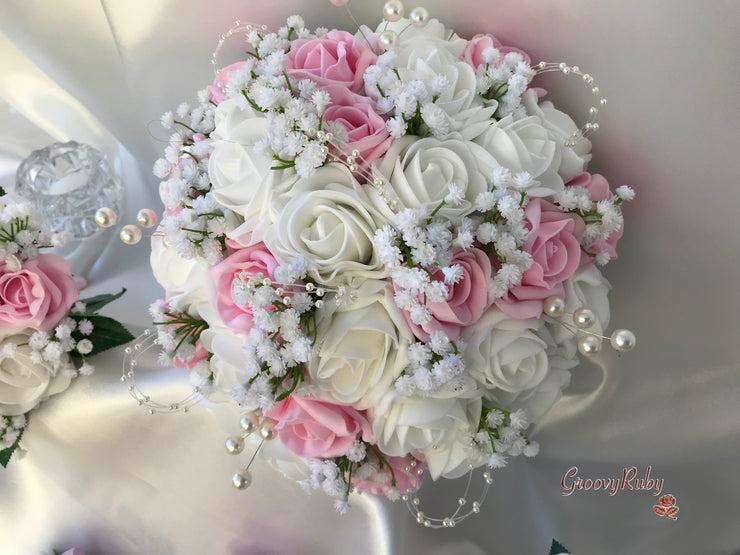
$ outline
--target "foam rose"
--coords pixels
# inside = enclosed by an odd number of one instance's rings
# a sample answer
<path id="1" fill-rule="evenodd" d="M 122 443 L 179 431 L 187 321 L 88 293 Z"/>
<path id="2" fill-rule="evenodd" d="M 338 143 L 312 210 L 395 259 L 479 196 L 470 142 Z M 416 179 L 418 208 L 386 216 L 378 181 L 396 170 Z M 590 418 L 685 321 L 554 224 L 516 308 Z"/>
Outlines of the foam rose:
<path id="1" fill-rule="evenodd" d="M 383 281 L 368 280 L 363 286 L 361 298 L 346 309 L 341 309 L 319 324 L 319 337 L 323 338 L 319 353 L 308 364 L 311 383 L 328 392 L 340 403 L 351 404 L 359 409 L 367 409 L 392 386 L 392 380 L 398 377 L 408 364 L 407 349 L 413 338 Z M 368 289 L 374 285 L 377 294 Z"/>
<path id="2" fill-rule="evenodd" d="M 210 100 L 217 104 L 219 104 L 228 99 L 228 97 L 224 91 L 228 85 L 230 77 L 230 73 L 236 71 L 240 70 L 245 67 L 245 62 L 237 62 L 221 69 L 214 80 L 213 84 L 208 86 L 207 90 Z"/>
<path id="3" fill-rule="evenodd" d="M 501 55 L 501 60 L 508 53 L 513 52 L 521 54 L 525 63 L 530 64 L 531 62 L 530 57 L 523 51 L 514 47 L 505 46 L 491 34 L 477 34 L 468 41 L 462 55 L 462 59 L 467 63 L 471 65 L 474 69 L 486 63 L 483 57 L 483 51 L 490 47 L 498 50 Z"/>
<path id="4" fill-rule="evenodd" d="M 252 276 L 261 272 L 265 277 L 274 278 L 273 272 L 278 265 L 277 261 L 263 243 L 258 243 L 247 247 L 239 249 L 211 269 L 211 274 L 215 284 L 216 308 L 224 324 L 238 333 L 246 334 L 253 328 L 253 315 L 249 305 L 237 305 L 232 298 L 232 283 L 243 273 Z"/>
<path id="5" fill-rule="evenodd" d="M 499 389 L 509 392 L 517 392 L 537 386 L 544 378 L 548 370 L 547 343 L 534 333 L 541 323 L 536 320 L 525 320 L 509 318 L 506 314 L 493 307 L 480 320 L 477 325 L 468 329 L 462 338 L 468 343 L 464 355 L 469 374 L 487 389 Z"/>
<path id="6" fill-rule="evenodd" d="M 363 413 L 351 407 L 339 405 L 312 398 L 293 395 L 280 402 L 271 410 L 267 412 L 266 416 L 277 421 L 275 428 L 282 443 L 293 452 L 302 457 L 313 458 L 331 458 L 345 455 L 356 439 L 372 442 L 372 431 L 369 421 Z"/>
<path id="7" fill-rule="evenodd" d="M 510 287 L 507 293 L 494 301 L 495 305 L 511 317 L 521 319 L 538 317 L 542 310 L 542 300 L 551 295 L 564 295 L 563 283 L 579 268 L 581 256 L 580 240 L 585 230 L 585 224 L 579 216 L 563 212 L 552 204 L 540 199 L 533 199 L 525 209 L 525 225 L 530 229 L 524 244 L 524 250 L 532 256 L 533 262 L 530 268 L 523 273 L 520 285 Z"/>
<path id="8" fill-rule="evenodd" d="M 611 199 L 613 195 L 606 179 L 601 174 L 591 174 L 586 172 L 582 172 L 566 184 L 566 186 L 579 186 L 584 188 L 588 191 L 590 199 L 594 202 Z M 587 251 L 595 253 L 603 250 L 609 253 L 610 259 L 617 259 L 617 254 L 616 245 L 623 235 L 624 226 L 613 232 L 605 239 L 597 238 L 583 246 Z M 590 257 L 584 257 L 583 263 L 592 263 L 594 259 Z"/>
<path id="9" fill-rule="evenodd" d="M 359 151 L 364 164 L 368 164 L 385 154 L 391 143 L 390 135 L 387 130 L 385 120 L 375 112 L 374 103 L 367 97 L 353 93 L 344 87 L 335 85 L 324 88 L 330 94 L 331 102 L 324 112 L 323 121 L 333 121 L 342 125 L 348 130 L 348 142 L 342 145 L 342 151 L 339 157 L 346 158 L 355 148 Z"/>
<path id="10" fill-rule="evenodd" d="M 43 360 L 34 363 L 31 356 L 31 349 L 28 345 L 30 335 L 24 332 L 6 337 L 3 343 L 16 343 L 15 355 L 11 358 L 0 358 L 0 415 L 12 416 L 23 415 L 51 396 L 62 392 L 68 388 L 74 373 L 67 372 L 62 369 L 56 369 L 50 364 Z"/>
<path id="11" fill-rule="evenodd" d="M 341 85 L 354 92 L 360 92 L 364 86 L 363 76 L 366 69 L 377 61 L 377 56 L 370 47 L 347 32 L 338 30 L 333 30 L 316 39 L 298 39 L 293 41 L 285 63 L 287 74 L 292 81 L 303 79 L 309 79 L 321 85 Z"/>
<path id="12" fill-rule="evenodd" d="M 476 323 L 484 312 L 490 306 L 488 288 L 491 277 L 491 265 L 490 260 L 484 252 L 476 248 L 472 248 L 467 251 L 457 251 L 450 264 L 457 264 L 463 269 L 463 276 L 458 283 L 449 285 L 449 294 L 446 300 L 438 303 L 427 301 L 426 305 L 431 313 L 430 321 L 423 325 L 414 324 L 408 311 L 402 311 L 408 325 L 416 337 L 425 342 L 429 342 L 431 334 L 437 331 L 444 332 L 452 341 L 456 341 L 460 336 L 463 329 Z M 443 281 L 444 275 L 440 269 L 436 268 L 431 271 L 434 278 L 439 281 Z M 419 301 L 423 303 L 423 296 L 419 295 Z"/>
<path id="13" fill-rule="evenodd" d="M 35 330 L 49 331 L 54 328 L 69 311 L 71 307 L 79 298 L 79 287 L 72 275 L 70 263 L 57 255 L 49 254 L 40 254 L 35 258 L 25 261 L 18 270 L 11 270 L 4 264 L 0 264 L 0 324 L 16 329 L 31 328 Z"/>
<path id="14" fill-rule="evenodd" d="M 410 455 L 403 457 L 385 457 L 385 465 L 380 471 L 382 475 L 359 480 L 353 478 L 352 482 L 358 493 L 366 492 L 375 495 L 385 495 L 392 486 L 392 479 L 395 478 L 395 488 L 401 493 L 415 492 L 420 488 L 425 475 L 417 472 L 423 468 L 422 463 Z M 369 458 L 378 466 L 377 458 L 370 449 Z M 392 474 L 388 467 L 392 468 Z M 414 466 L 410 466 L 413 461 Z"/>

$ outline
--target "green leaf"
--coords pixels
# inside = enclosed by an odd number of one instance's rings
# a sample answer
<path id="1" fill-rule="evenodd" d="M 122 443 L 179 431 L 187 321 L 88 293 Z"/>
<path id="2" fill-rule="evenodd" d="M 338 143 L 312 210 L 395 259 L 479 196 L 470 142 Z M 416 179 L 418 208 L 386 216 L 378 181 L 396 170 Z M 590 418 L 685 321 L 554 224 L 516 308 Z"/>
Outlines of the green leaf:
<path id="1" fill-rule="evenodd" d="M 128 343 L 136 338 L 118 321 L 108 317 L 97 315 L 93 315 L 86 318 L 93 324 L 93 330 L 90 336 L 86 337 L 93 343 L 93 350 L 86 357 L 92 356 L 107 350 Z M 73 338 L 78 341 L 84 338 L 77 330 L 73 334 Z"/>
<path id="2" fill-rule="evenodd" d="M 6 195 L 6 191 L 1 187 L 0 188 L 0 197 Z"/>
<path id="3" fill-rule="evenodd" d="M 559 555 L 562 553 L 569 553 L 567 549 L 562 545 L 560 543 L 553 539 L 549 554 L 550 555 Z"/>
<path id="4" fill-rule="evenodd" d="M 86 309 L 83 316 L 91 316 L 93 315 L 109 303 L 119 298 L 127 291 L 124 287 L 118 294 L 103 294 L 86 299 L 80 299 L 80 302 L 86 303 Z"/>
<path id="5" fill-rule="evenodd" d="M 15 442 L 9 447 L 1 451 L 0 452 L 0 464 L 4 468 L 6 468 L 13 454 L 18 447 L 25 428 L 22 428 Z"/>

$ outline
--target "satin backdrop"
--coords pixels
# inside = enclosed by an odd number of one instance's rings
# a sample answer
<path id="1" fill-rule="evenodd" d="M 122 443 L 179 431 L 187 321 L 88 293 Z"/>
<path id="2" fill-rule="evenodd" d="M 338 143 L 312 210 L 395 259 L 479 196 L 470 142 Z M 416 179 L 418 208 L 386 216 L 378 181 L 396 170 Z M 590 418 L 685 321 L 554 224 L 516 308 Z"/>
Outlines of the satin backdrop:
<path id="1" fill-rule="evenodd" d="M 591 170 L 605 174 L 612 185 L 630 184 L 639 196 L 625 209 L 626 233 L 620 244 L 620 259 L 609 265 L 613 327 L 630 327 L 638 334 L 638 349 L 620 357 L 609 351 L 577 368 L 565 396 L 532 435 L 541 443 L 541 453 L 498 472 L 481 513 L 449 531 L 420 528 L 401 505 L 357 496 L 349 515 L 338 517 L 323 494 L 307 495 L 259 459 L 252 469 L 256 483 L 244 493 L 233 490 L 228 478 L 243 462 L 224 453 L 225 429 L 200 407 L 186 414 L 151 416 L 136 406 L 120 380 L 121 350 L 99 357 L 95 376 L 77 379 L 70 389 L 33 412 L 23 443 L 29 454 L 0 471 L 0 553 L 24 555 L 79 546 L 94 554 L 440 553 L 546 553 L 554 537 L 576 554 L 613 553 L 727 554 L 740 552 L 737 499 L 740 490 L 740 366 L 737 348 L 740 268 L 739 165 L 740 3 L 673 0 L 603 2 L 512 0 L 419 1 L 462 36 L 491 31 L 504 43 L 524 48 L 534 60 L 567 61 L 594 75 L 609 103 L 600 116 Z M 220 34 L 237 19 L 277 26 L 289 15 L 301 12 L 309 26 L 352 28 L 347 13 L 323 0 L 179 0 L 0 0 L 0 186 L 11 185 L 16 165 L 33 148 L 70 138 L 90 143 L 109 154 L 126 186 L 126 222 L 143 206 L 159 207 L 151 166 L 168 135 L 154 123 L 163 112 L 190 98 L 211 79 L 210 55 Z M 127 286 L 127 297 L 105 310 L 131 325 L 147 324 L 146 306 L 161 294 L 148 269 L 148 247 L 113 243 L 90 274 L 90 295 Z M 664 480 L 663 493 L 673 493 L 680 508 L 676 522 L 652 513 L 658 498 L 645 491 L 579 491 L 563 497 L 561 476 L 575 465 L 581 478 L 617 478 L 631 466 Z M 545 82 L 554 100 L 574 115 L 585 114 L 587 94 L 577 79 L 552 78 Z M 435 515 L 450 512 L 465 485 L 458 483 L 427 484 L 422 492 L 423 511 Z M 154 398 L 174 399 L 184 387 L 178 372 L 146 376 L 143 385 Z M 382 2 L 357 0 L 351 3 L 357 21 L 375 26 Z M 222 63 L 232 62 L 237 46 L 230 43 Z"/>

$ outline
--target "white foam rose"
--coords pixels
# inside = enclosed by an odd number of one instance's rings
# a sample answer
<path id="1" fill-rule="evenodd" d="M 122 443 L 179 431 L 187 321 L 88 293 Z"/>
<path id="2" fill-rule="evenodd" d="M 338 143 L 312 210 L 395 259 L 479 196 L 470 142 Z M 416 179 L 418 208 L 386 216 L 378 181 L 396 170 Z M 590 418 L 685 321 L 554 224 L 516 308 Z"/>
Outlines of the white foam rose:
<path id="1" fill-rule="evenodd" d="M 42 360 L 35 362 L 31 357 L 31 349 L 28 345 L 30 338 L 30 333 L 22 332 L 5 337 L 0 345 L 8 343 L 12 343 L 16 345 L 14 357 L 10 358 L 0 358 L 0 415 L 12 416 L 23 415 L 51 396 L 62 392 L 68 388 L 75 370 L 70 367 L 71 373 L 63 368 L 56 369 L 50 364 Z"/>
<path id="2" fill-rule="evenodd" d="M 543 380 L 548 369 L 547 343 L 534 333 L 541 325 L 541 321 L 512 319 L 495 307 L 485 313 L 474 327 L 469 327 L 463 335 L 466 344 L 465 359 L 469 374 L 487 389 L 500 389 L 513 393 L 533 388 Z"/>
<path id="3" fill-rule="evenodd" d="M 564 188 L 564 180 L 558 173 L 561 158 L 562 144 L 551 136 L 538 117 L 533 116 L 517 119 L 510 115 L 490 124 L 484 132 L 474 140 L 490 155 L 494 162 L 492 169 L 499 166 L 507 167 L 513 174 L 526 171 L 540 184 L 527 190 L 527 195 L 540 197 L 549 196 Z"/>
<path id="4" fill-rule="evenodd" d="M 407 208 L 415 209 L 426 205 L 430 211 L 438 206 L 449 192 L 448 185 L 452 182 L 464 189 L 464 197 L 458 206 L 447 205 L 441 208 L 437 215 L 450 219 L 453 224 L 459 224 L 462 217 L 472 212 L 477 195 L 488 189 L 486 178 L 489 169 L 492 165 L 492 160 L 482 148 L 475 143 L 453 139 L 441 140 L 431 137 L 420 139 L 410 136 L 404 136 L 393 144 L 384 158 L 375 165 L 376 169 L 388 179 L 388 192 L 393 196 L 398 198 L 397 212 Z M 369 191 L 378 209 L 384 211 L 384 216 L 392 221 L 393 215 L 374 190 Z"/>
<path id="5" fill-rule="evenodd" d="M 468 461 L 471 450 L 463 448 L 463 443 L 469 436 L 477 431 L 482 406 L 479 394 L 476 393 L 472 399 L 451 395 L 447 397 L 406 397 L 390 390 L 371 411 L 374 433 L 378 446 L 383 453 L 392 456 L 403 456 L 409 453 L 422 453 L 428 465 L 430 476 L 435 480 L 441 476 L 448 477 L 458 477 L 468 471 Z"/>
<path id="6" fill-rule="evenodd" d="M 571 134 L 579 128 L 569 115 L 555 108 L 551 102 L 545 101 L 538 103 L 538 98 L 534 90 L 528 89 L 522 97 L 522 103 L 528 115 L 538 117 L 541 123 L 546 129 L 550 137 L 558 143 L 560 153 L 556 170 L 565 183 L 584 171 L 586 165 L 591 159 L 591 142 L 587 139 L 579 140 L 574 147 L 566 147 L 562 144 L 573 135 Z"/>
<path id="7" fill-rule="evenodd" d="M 341 281 L 346 282 L 353 278 L 384 278 L 388 272 L 379 261 L 373 245 L 374 232 L 379 226 L 379 213 L 373 209 L 366 192 L 354 179 L 345 165 L 329 164 L 320 168 L 312 175 L 298 181 L 292 190 L 290 199 L 285 205 L 275 221 L 266 231 L 263 240 L 272 254 L 282 262 L 287 262 L 297 257 L 303 257 L 308 261 L 310 275 L 324 284 L 335 284 Z"/>
<path id="8" fill-rule="evenodd" d="M 532 423 L 538 423 L 552 407 L 562 396 L 562 390 L 570 384 L 571 373 L 565 368 L 552 367 L 543 380 L 533 388 L 515 393 L 508 392 L 498 389 L 485 393 L 486 404 L 492 404 L 512 411 L 523 409 Z"/>
<path id="9" fill-rule="evenodd" d="M 397 378 L 408 364 L 407 348 L 415 340 L 392 297 L 392 293 L 385 281 L 369 280 L 363 286 L 363 292 L 356 302 L 341 308 L 319 324 L 317 335 L 323 339 L 319 353 L 307 364 L 312 384 L 330 393 L 333 399 L 341 404 L 351 404 L 359 410 L 370 408 L 392 385 L 392 381 Z"/>
<path id="10" fill-rule="evenodd" d="M 253 218 L 260 212 L 265 201 L 265 191 L 279 187 L 283 181 L 292 179 L 295 172 L 270 170 L 275 163 L 269 155 L 256 153 L 254 146 L 258 141 L 267 137 L 266 120 L 265 116 L 247 105 L 241 106 L 235 101 L 230 99 L 219 104 L 215 111 L 215 128 L 211 135 L 213 150 L 209 158 L 208 171 L 212 186 L 212 194 L 219 203 L 247 219 Z"/>
<path id="11" fill-rule="evenodd" d="M 465 48 L 467 41 L 448 29 L 438 20 L 434 18 L 430 19 L 424 27 L 414 27 L 408 18 L 402 18 L 395 22 L 382 21 L 376 29 L 375 33 L 379 34 L 386 30 L 395 31 L 399 36 L 399 42 L 395 50 L 397 54 L 396 62 L 399 67 L 411 67 L 419 59 L 426 59 L 432 54 L 439 55 L 442 61 L 453 63 L 460 59 Z M 365 40 L 360 34 L 358 40 Z"/>
<path id="12" fill-rule="evenodd" d="M 150 263 L 155 279 L 165 290 L 167 300 L 173 303 L 176 310 L 188 310 L 190 306 L 203 307 L 209 304 L 213 295 L 213 281 L 210 275 L 210 267 L 203 257 L 184 258 L 177 253 L 175 248 L 167 246 L 163 236 L 155 234 L 152 238 L 151 245 Z"/>

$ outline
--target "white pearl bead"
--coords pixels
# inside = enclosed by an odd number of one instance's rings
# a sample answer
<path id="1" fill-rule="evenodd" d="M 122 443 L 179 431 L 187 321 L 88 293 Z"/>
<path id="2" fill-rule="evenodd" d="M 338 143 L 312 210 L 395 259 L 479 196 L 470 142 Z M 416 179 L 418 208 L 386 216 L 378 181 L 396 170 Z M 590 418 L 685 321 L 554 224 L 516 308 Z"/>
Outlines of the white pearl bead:
<path id="1" fill-rule="evenodd" d="M 137 223 L 141 226 L 145 228 L 151 228 L 157 224 L 157 216 L 155 212 L 151 209 L 146 208 L 139 211 L 136 217 Z"/>
<path id="2" fill-rule="evenodd" d="M 240 489 L 246 489 L 251 485 L 252 481 L 252 476 L 250 472 L 246 469 L 242 471 L 233 475 L 232 479 L 232 483 L 235 488 Z"/>
<path id="3" fill-rule="evenodd" d="M 349 0 L 330 0 L 331 4 L 332 4 L 335 6 L 341 7 L 347 5 L 349 2 Z"/>
<path id="4" fill-rule="evenodd" d="M 94 216 L 94 219 L 97 225 L 101 227 L 106 228 L 110 227 L 116 224 L 117 219 L 117 215 L 111 208 L 104 207 L 97 210 Z"/>
<path id="5" fill-rule="evenodd" d="M 417 7 L 412 10 L 409 15 L 410 20 L 412 25 L 416 27 L 422 27 L 426 26 L 429 20 L 429 13 L 427 9 L 423 7 Z"/>
<path id="6" fill-rule="evenodd" d="M 131 245 L 137 244 L 141 240 L 142 236 L 141 230 L 137 227 L 130 224 L 123 227 L 119 235 L 121 240 L 126 244 Z"/>
<path id="7" fill-rule="evenodd" d="M 383 17 L 386 21 L 393 22 L 397 21 L 403 17 L 404 12 L 404 8 L 403 3 L 399 0 L 390 0 L 385 3 L 382 11 Z"/>
<path id="8" fill-rule="evenodd" d="M 229 454 L 238 454 L 242 452 L 244 447 L 244 443 L 242 439 L 238 438 L 231 437 L 226 440 L 225 445 L 226 449 Z"/>
<path id="9" fill-rule="evenodd" d="M 378 43 L 382 51 L 386 51 L 395 47 L 398 43 L 399 39 L 398 35 L 395 31 L 391 30 L 387 30 L 379 35 L 378 39 Z"/>
<path id="10" fill-rule="evenodd" d="M 247 434 L 253 433 L 257 426 L 258 421 L 255 416 L 243 416 L 240 420 L 240 425 L 243 431 Z"/>
<path id="11" fill-rule="evenodd" d="M 599 353 L 601 349 L 601 341 L 598 337 L 589 334 L 581 337 L 578 341 L 578 349 L 583 355 L 590 356 L 595 355 Z"/>
<path id="12" fill-rule="evenodd" d="M 273 439 L 278 435 L 274 427 L 275 423 L 274 421 L 265 419 L 260 427 L 260 435 L 264 440 L 268 441 Z"/>
<path id="13" fill-rule="evenodd" d="M 596 319 L 595 315 L 592 310 L 591 310 L 586 307 L 581 307 L 576 309 L 573 315 L 573 321 L 578 328 L 585 329 L 589 328 L 594 325 Z"/>
<path id="14" fill-rule="evenodd" d="M 632 350 L 636 344 L 636 336 L 631 330 L 625 329 L 616 329 L 611 335 L 610 342 L 613 348 L 617 351 L 624 352 Z"/>
<path id="15" fill-rule="evenodd" d="M 562 316 L 565 310 L 565 301 L 563 298 L 556 295 L 551 295 L 544 299 L 543 304 L 543 313 L 549 316 L 554 318 L 558 318 Z"/>

